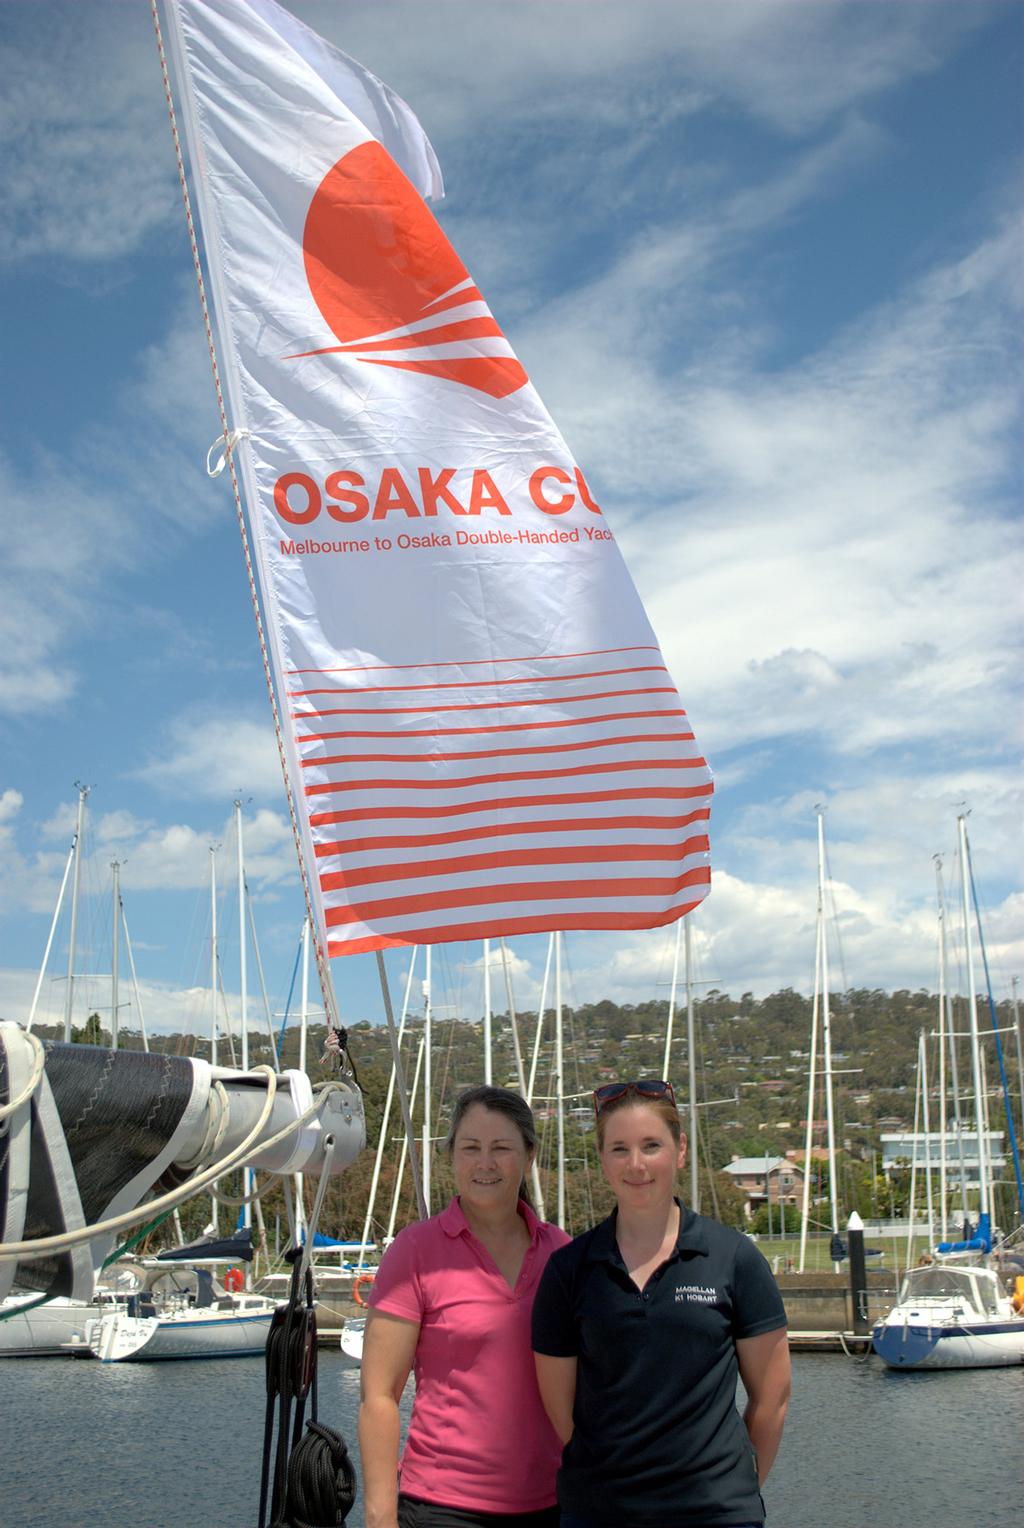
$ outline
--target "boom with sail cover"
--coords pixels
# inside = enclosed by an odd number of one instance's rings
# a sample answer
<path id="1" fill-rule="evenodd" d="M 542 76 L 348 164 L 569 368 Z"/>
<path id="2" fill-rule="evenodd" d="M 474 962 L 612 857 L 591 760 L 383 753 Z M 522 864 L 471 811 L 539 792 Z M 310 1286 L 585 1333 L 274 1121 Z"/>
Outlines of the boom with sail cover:
<path id="1" fill-rule="evenodd" d="M 600 505 L 479 290 L 422 198 L 440 192 L 436 157 L 406 103 L 270 0 L 167 0 L 166 9 L 221 341 L 221 358 L 235 457 L 248 507 L 284 736 L 316 911 L 329 954 L 555 929 L 632 929 L 664 925 L 687 913 L 708 891 L 711 776 Z"/>

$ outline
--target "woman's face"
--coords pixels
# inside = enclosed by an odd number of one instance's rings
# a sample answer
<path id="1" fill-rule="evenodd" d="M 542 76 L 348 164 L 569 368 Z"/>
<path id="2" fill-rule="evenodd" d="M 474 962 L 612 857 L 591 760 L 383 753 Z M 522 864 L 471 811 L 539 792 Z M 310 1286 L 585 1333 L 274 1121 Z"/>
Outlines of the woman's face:
<path id="1" fill-rule="evenodd" d="M 508 1116 L 478 1103 L 466 1109 L 454 1138 L 452 1158 L 456 1191 L 463 1203 L 485 1211 L 503 1208 L 514 1209 L 518 1198 L 519 1187 L 533 1159 L 517 1127 Z"/>
<path id="2" fill-rule="evenodd" d="M 600 1153 L 602 1171 L 620 1206 L 644 1208 L 661 1203 L 673 1196 L 677 1172 L 686 1164 L 686 1137 L 677 1145 L 665 1121 L 648 1105 L 638 1102 L 612 1110 L 604 1122 L 604 1138 Z"/>

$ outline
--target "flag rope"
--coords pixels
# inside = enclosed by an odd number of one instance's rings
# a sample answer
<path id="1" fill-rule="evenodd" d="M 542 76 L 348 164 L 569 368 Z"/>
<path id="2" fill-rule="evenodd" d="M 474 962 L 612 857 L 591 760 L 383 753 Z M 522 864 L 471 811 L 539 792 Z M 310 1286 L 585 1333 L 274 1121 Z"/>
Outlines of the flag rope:
<path id="1" fill-rule="evenodd" d="M 327 1030 L 325 1056 L 336 1063 L 345 1058 L 344 1042 L 339 1032 L 333 987 L 314 913 L 310 885 L 302 849 L 302 841 L 285 750 L 279 710 L 272 674 L 233 449 L 242 432 L 230 430 L 186 174 L 163 36 L 156 0 L 150 0 L 162 76 L 202 316 L 208 347 L 224 446 L 224 455 L 230 478 L 265 681 L 270 702 L 287 803 L 297 855 L 307 917 L 312 931 L 316 966 L 323 999 Z"/>

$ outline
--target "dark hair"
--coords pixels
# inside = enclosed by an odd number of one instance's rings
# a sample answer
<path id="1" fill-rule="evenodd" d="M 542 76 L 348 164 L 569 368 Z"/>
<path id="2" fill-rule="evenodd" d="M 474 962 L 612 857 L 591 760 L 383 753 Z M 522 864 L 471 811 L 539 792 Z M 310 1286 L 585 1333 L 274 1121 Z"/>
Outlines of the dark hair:
<path id="1" fill-rule="evenodd" d="M 654 1112 L 668 1128 L 676 1145 L 680 1145 L 683 1135 L 681 1118 L 675 1105 L 668 1096 L 656 1097 L 647 1096 L 631 1091 L 625 1091 L 622 1096 L 602 1105 L 596 1116 L 596 1130 L 598 1149 L 602 1150 L 604 1145 L 605 1127 L 608 1116 L 624 1108 L 642 1106 Z"/>
<path id="2" fill-rule="evenodd" d="M 463 1090 L 458 1096 L 453 1107 L 449 1131 L 444 1146 L 450 1156 L 454 1149 L 456 1133 L 467 1111 L 478 1104 L 491 1111 L 505 1115 L 517 1129 L 528 1152 L 535 1152 L 537 1139 L 535 1120 L 530 1107 L 522 1097 L 513 1090 L 489 1085 L 479 1085 Z M 524 1178 L 519 1189 L 519 1198 L 532 1207 L 530 1195 Z"/>

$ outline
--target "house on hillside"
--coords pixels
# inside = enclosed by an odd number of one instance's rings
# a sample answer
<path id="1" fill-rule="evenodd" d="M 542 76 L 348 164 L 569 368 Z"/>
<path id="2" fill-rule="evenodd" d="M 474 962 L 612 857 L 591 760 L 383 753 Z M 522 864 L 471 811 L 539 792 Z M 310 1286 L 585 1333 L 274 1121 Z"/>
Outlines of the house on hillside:
<path id="1" fill-rule="evenodd" d="M 722 1170 L 729 1175 L 746 1199 L 745 1211 L 749 1219 L 766 1203 L 796 1206 L 802 1194 L 803 1168 L 789 1157 L 767 1156 L 761 1157 L 747 1157 L 735 1156 Z"/>

